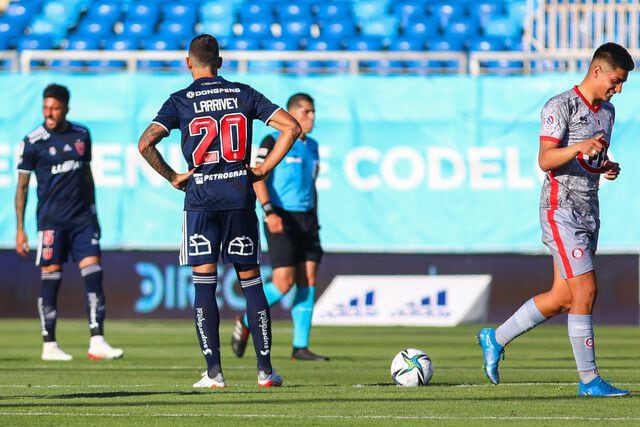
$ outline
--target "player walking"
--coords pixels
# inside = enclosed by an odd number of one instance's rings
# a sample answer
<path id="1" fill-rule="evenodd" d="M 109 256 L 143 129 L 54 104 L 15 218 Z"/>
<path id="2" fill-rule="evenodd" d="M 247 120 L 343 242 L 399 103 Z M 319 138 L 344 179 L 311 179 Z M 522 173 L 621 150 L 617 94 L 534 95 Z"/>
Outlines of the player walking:
<path id="1" fill-rule="evenodd" d="M 541 113 L 542 123 L 540 136 L 539 165 L 546 173 L 541 195 L 540 218 L 542 229 L 542 239 L 553 255 L 554 278 L 551 290 L 531 298 L 510 318 L 496 329 L 484 328 L 477 334 L 482 348 L 486 375 L 492 383 L 499 384 L 498 363 L 504 352 L 504 347 L 514 339 L 555 315 L 568 311 L 568 332 L 579 375 L 578 396 L 628 396 L 629 391 L 616 388 L 603 380 L 596 367 L 592 311 L 597 292 L 594 257 L 596 251 L 600 224 L 598 194 L 600 175 L 609 180 L 617 179 L 620 171 L 618 163 L 611 161 L 607 155 L 615 117 L 614 106 L 609 102 L 614 94 L 620 93 L 630 71 L 634 69 L 634 62 L 624 47 L 607 42 L 596 50 L 586 76 L 579 85 L 552 98 L 546 103 Z"/>
<path id="2" fill-rule="evenodd" d="M 291 312 L 293 323 L 293 360 L 327 361 L 327 357 L 313 353 L 308 349 L 315 292 L 315 285 L 318 266 L 322 256 L 316 203 L 317 197 L 315 184 L 319 167 L 318 142 L 307 135 L 313 130 L 315 115 L 314 100 L 307 94 L 299 93 L 290 97 L 287 103 L 287 110 L 301 125 L 302 133 L 285 158 L 265 181 L 256 182 L 254 187 L 265 214 L 265 229 L 273 271 L 273 283 L 265 284 L 265 293 L 270 306 L 276 304 L 296 284 L 296 292 Z M 239 358 L 243 356 L 249 335 L 246 316 L 238 316 L 232 337 L 232 349 Z M 273 148 L 280 133 L 275 133 L 264 138 L 257 156 L 257 163 L 262 163 Z"/>
<path id="3" fill-rule="evenodd" d="M 16 249 L 19 255 L 26 256 L 29 250 L 27 236 L 24 229 L 24 216 L 31 172 L 36 172 L 38 203 L 37 208 L 38 246 L 36 262 L 41 268 L 41 288 L 38 305 L 44 343 L 41 358 L 48 361 L 72 361 L 72 356 L 61 350 L 56 340 L 57 298 L 62 276 L 62 264 L 68 260 L 69 254 L 78 264 L 84 281 L 85 301 L 91 336 L 88 357 L 95 360 L 121 358 L 124 350 L 111 347 L 104 338 L 105 298 L 102 285 L 103 275 L 100 262 L 101 252 L 99 244 L 100 231 L 96 213 L 94 183 L 90 166 L 91 156 L 91 138 L 87 128 L 66 120 L 70 95 L 66 87 L 55 84 L 45 87 L 43 95 L 43 110 L 44 122 L 24 138 L 18 168 L 19 174 L 15 202 L 17 220 Z"/>
<path id="4" fill-rule="evenodd" d="M 271 323 L 269 307 L 264 294 L 259 267 L 259 239 L 253 182 L 265 178 L 286 153 L 300 133 L 300 127 L 294 118 L 248 85 L 230 82 L 217 75 L 222 62 L 217 41 L 212 35 L 198 35 L 191 41 L 186 62 L 194 81 L 190 86 L 171 95 L 139 140 L 139 150 L 150 165 L 176 188 L 186 192 L 183 221 L 183 240 L 180 253 L 180 264 L 192 266 L 195 291 L 194 313 L 197 335 L 208 369 L 194 387 L 220 388 L 225 386 L 220 357 L 219 334 L 219 314 L 215 296 L 218 259 L 233 263 L 246 299 L 249 324 L 257 357 L 258 385 L 263 387 L 280 386 L 283 380 L 272 367 L 270 358 L 271 346 Z M 254 119 L 259 119 L 281 132 L 272 152 L 263 163 L 253 168 L 248 168 L 251 157 L 252 123 Z M 180 129 L 182 150 L 190 171 L 177 174 L 164 160 L 155 146 L 173 129 Z"/>

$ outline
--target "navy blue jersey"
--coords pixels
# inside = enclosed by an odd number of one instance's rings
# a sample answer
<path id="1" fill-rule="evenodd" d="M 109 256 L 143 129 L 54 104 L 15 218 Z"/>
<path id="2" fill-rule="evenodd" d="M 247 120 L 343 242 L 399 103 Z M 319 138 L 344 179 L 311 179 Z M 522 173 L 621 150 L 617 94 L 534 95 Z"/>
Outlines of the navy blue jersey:
<path id="1" fill-rule="evenodd" d="M 315 183 L 319 168 L 319 157 L 317 141 L 307 136 L 305 140 L 297 139 L 283 160 L 278 164 L 267 178 L 266 183 L 271 203 L 286 210 L 296 212 L 306 212 L 315 208 L 316 194 Z M 279 131 L 264 138 L 260 146 L 257 157 L 257 162 L 263 162 L 268 154 L 272 149 L 279 135 Z"/>
<path id="2" fill-rule="evenodd" d="M 69 228 L 94 223 L 94 190 L 87 178 L 89 163 L 91 159 L 91 138 L 87 128 L 70 122 L 68 128 L 60 132 L 47 130 L 42 124 L 27 135 L 22 142 L 21 153 L 17 168 L 20 173 L 30 173 L 34 170 L 37 180 L 37 193 L 38 197 L 37 220 L 39 230 L 51 228 Z"/>
<path id="3" fill-rule="evenodd" d="M 171 95 L 161 108 L 153 122 L 162 126 L 169 132 L 173 129 L 180 129 L 182 150 L 189 169 L 195 168 L 194 174 L 189 178 L 186 189 L 184 210 L 210 211 L 255 208 L 255 195 L 248 170 L 251 157 L 252 125 L 254 119 L 258 119 L 266 123 L 279 108 L 260 93 L 247 85 L 227 81 L 220 76 L 196 79 L 190 86 Z"/>

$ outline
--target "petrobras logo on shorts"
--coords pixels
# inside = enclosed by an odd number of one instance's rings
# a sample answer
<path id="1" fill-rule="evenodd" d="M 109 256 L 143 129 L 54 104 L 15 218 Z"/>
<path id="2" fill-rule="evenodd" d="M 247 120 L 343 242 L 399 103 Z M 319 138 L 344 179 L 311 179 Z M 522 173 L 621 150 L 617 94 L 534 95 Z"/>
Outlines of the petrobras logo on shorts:
<path id="1" fill-rule="evenodd" d="M 485 275 L 443 276 L 403 276 L 399 275 L 345 276 L 338 275 L 332 282 L 316 303 L 313 316 L 313 324 L 342 325 L 405 325 L 452 326 L 466 322 L 483 321 L 487 315 L 491 276 Z"/>

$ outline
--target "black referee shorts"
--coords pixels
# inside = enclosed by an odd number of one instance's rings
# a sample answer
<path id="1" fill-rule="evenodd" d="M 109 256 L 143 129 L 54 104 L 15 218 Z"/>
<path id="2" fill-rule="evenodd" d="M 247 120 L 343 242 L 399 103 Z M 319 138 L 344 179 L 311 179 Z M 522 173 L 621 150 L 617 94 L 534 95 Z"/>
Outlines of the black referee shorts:
<path id="1" fill-rule="evenodd" d="M 264 228 L 268 245 L 268 251 L 273 268 L 292 266 L 297 266 L 300 262 L 311 261 L 320 262 L 322 257 L 323 252 L 320 243 L 318 218 L 315 210 L 304 212 L 292 212 L 275 207 L 276 213 L 282 218 L 284 231 L 281 233 L 270 233 L 266 224 Z"/>

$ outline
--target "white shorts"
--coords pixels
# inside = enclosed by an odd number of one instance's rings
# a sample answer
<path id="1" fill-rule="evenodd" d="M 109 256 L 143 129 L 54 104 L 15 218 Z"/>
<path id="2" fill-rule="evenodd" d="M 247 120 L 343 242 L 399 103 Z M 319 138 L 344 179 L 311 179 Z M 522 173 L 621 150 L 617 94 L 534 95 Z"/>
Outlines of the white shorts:
<path id="1" fill-rule="evenodd" d="M 540 221 L 542 229 L 542 241 L 549 248 L 564 280 L 595 270 L 595 255 L 597 247 L 599 228 L 600 224 L 599 219 L 589 214 L 581 213 L 567 209 L 560 209 L 550 210 L 540 209 Z"/>

